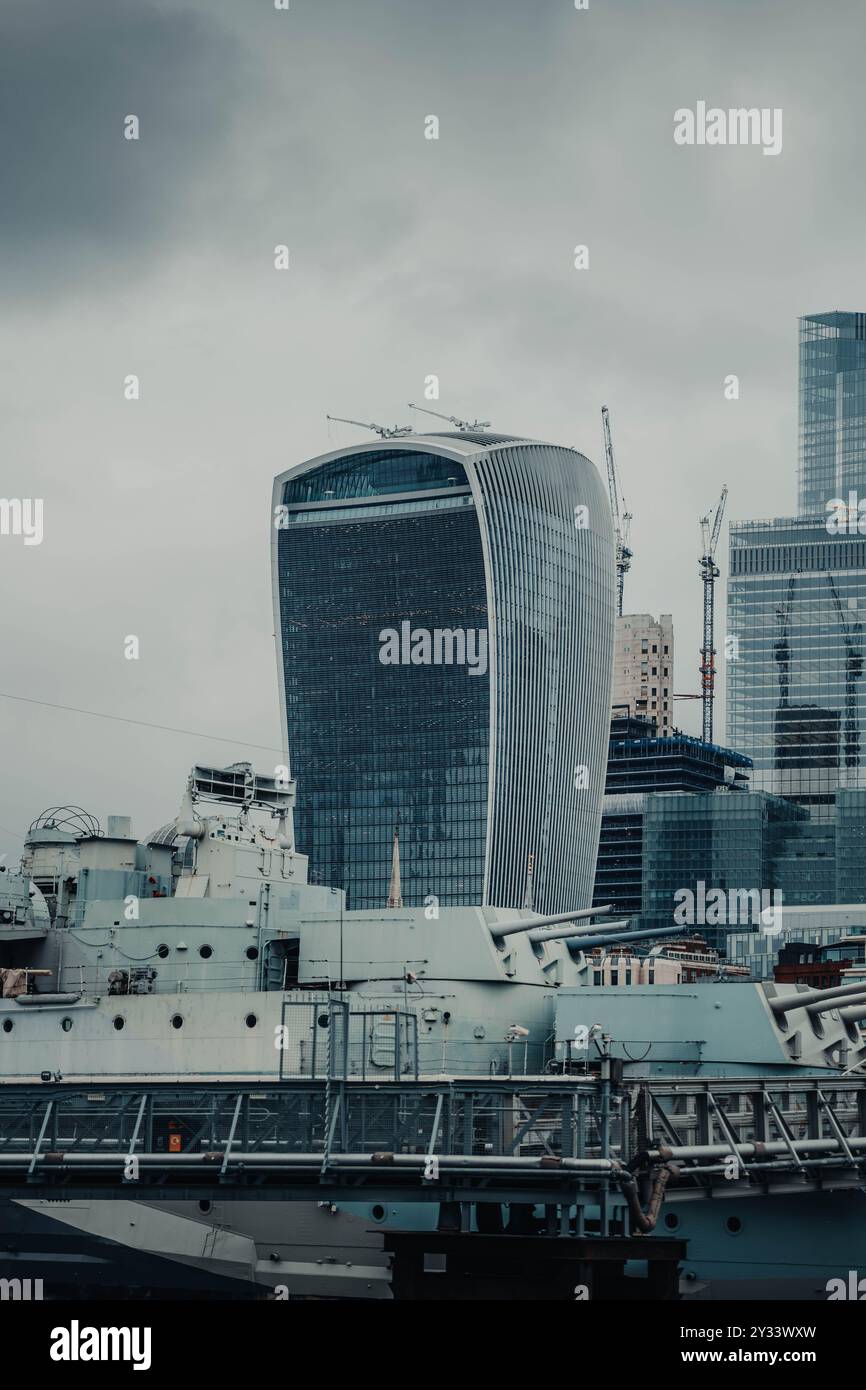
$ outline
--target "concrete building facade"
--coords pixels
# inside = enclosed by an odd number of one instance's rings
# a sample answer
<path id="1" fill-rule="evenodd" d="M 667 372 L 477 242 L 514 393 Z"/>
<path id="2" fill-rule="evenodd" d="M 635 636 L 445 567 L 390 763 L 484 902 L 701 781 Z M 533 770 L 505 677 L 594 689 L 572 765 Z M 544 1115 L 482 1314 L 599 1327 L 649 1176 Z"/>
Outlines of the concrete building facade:
<path id="1" fill-rule="evenodd" d="M 630 715 L 644 716 L 655 720 L 660 736 L 667 736 L 673 728 L 673 670 L 674 648 L 672 615 L 662 613 L 657 621 L 651 614 L 628 614 L 617 617 L 614 661 L 613 706 L 620 715 L 626 706 Z"/>

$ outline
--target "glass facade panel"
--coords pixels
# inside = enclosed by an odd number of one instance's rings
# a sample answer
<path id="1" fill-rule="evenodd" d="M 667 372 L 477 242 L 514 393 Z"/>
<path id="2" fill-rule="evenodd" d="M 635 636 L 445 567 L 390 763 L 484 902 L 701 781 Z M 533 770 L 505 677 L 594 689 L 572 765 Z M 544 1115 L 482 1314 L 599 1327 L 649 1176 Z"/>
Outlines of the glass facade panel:
<path id="1" fill-rule="evenodd" d="M 606 770 L 614 638 L 614 571 L 609 503 L 595 468 L 577 452 L 532 442 L 482 453 L 472 464 L 483 500 L 495 618 L 496 677 L 492 806 L 485 900 L 504 906 L 522 906 L 528 858 L 532 854 L 535 909 L 553 913 L 591 904 Z"/>
<path id="2" fill-rule="evenodd" d="M 836 809 L 836 903 L 866 903 L 866 790 L 841 790 L 838 795 Z"/>
<path id="3" fill-rule="evenodd" d="M 807 822 L 807 813 L 785 801 L 756 793 L 716 794 L 653 795 L 646 797 L 644 819 L 644 872 L 642 926 L 671 926 L 682 889 L 693 894 L 696 921 L 685 926 L 698 929 L 708 944 L 724 954 L 729 930 L 736 927 L 748 909 L 750 923 L 757 913 L 744 898 L 732 899 L 730 894 L 757 893 L 756 906 L 773 904 L 772 892 L 777 889 L 775 855 L 780 841 L 799 822 Z M 705 899 L 711 890 L 721 890 L 727 897 L 723 916 L 715 922 L 711 903 L 704 914 L 700 909 L 702 885 Z"/>
<path id="4" fill-rule="evenodd" d="M 488 614 L 480 532 L 469 496 L 451 498 L 447 510 L 421 502 L 316 511 L 292 510 L 299 498 L 323 500 L 324 485 L 340 487 L 342 496 L 382 496 L 388 481 L 394 491 L 414 491 L 413 483 L 443 473 L 467 486 L 464 471 L 452 461 L 410 455 L 392 459 L 379 456 L 325 466 L 312 477 L 287 483 L 283 496 L 289 511 L 278 539 L 278 578 L 288 746 L 298 787 L 295 823 L 298 848 L 310 857 L 311 880 L 346 889 L 350 908 L 380 908 L 387 901 L 394 829 L 399 830 L 403 900 L 415 904 L 434 894 L 443 906 L 482 900 L 488 788 L 489 675 L 470 675 L 466 664 L 382 664 L 380 632 L 410 624 L 407 654 L 411 656 L 411 633 L 421 628 L 488 629 Z"/>
<path id="5" fill-rule="evenodd" d="M 866 313 L 833 312 L 800 319 L 800 451 L 798 489 L 798 509 L 801 516 L 826 517 L 826 503 L 835 497 L 847 500 L 851 488 L 866 498 Z"/>
<path id="6" fill-rule="evenodd" d="M 774 521 L 731 523 L 727 631 L 736 644 L 728 669 L 728 741 L 754 760 L 753 786 L 810 807 L 816 817 L 831 819 L 837 788 L 865 786 L 861 735 L 866 715 L 866 690 L 863 683 L 863 616 L 866 612 L 866 555 L 863 542 L 828 534 L 825 524 L 804 519 L 779 519 Z"/>

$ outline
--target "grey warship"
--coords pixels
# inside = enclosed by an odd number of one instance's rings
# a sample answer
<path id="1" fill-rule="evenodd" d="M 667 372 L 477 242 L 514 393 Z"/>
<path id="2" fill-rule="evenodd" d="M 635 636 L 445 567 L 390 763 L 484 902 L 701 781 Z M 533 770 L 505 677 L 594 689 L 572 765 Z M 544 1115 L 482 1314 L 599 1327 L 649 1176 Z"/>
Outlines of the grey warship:
<path id="1" fill-rule="evenodd" d="M 339 893 L 308 883 L 306 859 L 295 850 L 292 817 L 295 788 L 238 765 L 192 769 L 178 816 L 154 835 L 137 842 L 124 819 L 59 831 L 57 818 L 37 821 L 28 834 L 21 873 L 5 872 L 0 890 L 0 1058 L 3 1090 L 41 1082 L 50 1090 L 170 1080 L 281 1084 L 293 1077 L 327 1076 L 322 1007 L 338 997 L 357 1023 L 345 1074 L 387 1086 L 409 1073 L 424 1079 L 518 1077 L 528 1090 L 542 1082 L 578 1091 L 600 1069 L 618 1068 L 621 1100 L 649 1078 L 665 1101 L 641 1132 L 656 1180 L 654 1199 L 641 1201 L 624 1173 L 620 1207 L 634 1230 L 684 1233 L 690 1244 L 681 1289 L 696 1296 L 819 1296 L 829 1275 L 857 1265 L 863 1202 L 854 1079 L 866 1053 L 858 1022 L 866 1013 L 862 985 L 824 992 L 744 983 L 587 988 L 584 955 L 595 943 L 635 937 L 627 924 L 481 908 L 347 911 Z M 300 1297 L 389 1298 L 390 1284 L 384 1237 L 390 1225 L 434 1229 L 438 1208 L 405 1200 L 387 1209 L 377 1202 L 89 1201 L 60 1197 L 4 1202 L 2 1270 L 20 1271 L 35 1250 L 62 1287 L 92 1290 L 123 1276 L 157 1289 L 267 1296 L 278 1288 Z M 816 1085 L 836 1097 L 820 1126 L 824 1141 L 798 1137 L 807 1118 L 797 1099 Z M 757 1084 L 768 1097 L 781 1128 L 758 1133 L 741 1112 Z M 742 1167 L 720 1201 L 711 1176 L 733 1153 Z M 719 1111 L 690 1109 L 690 1095 L 703 1084 Z M 803 1191 L 809 1162 L 823 1161 L 821 1185 Z M 593 1207 L 585 1198 L 573 1218 L 594 1229 Z M 753 1161 L 758 1149 L 771 1166 L 756 1179 Z M 659 1190 L 658 1176 L 680 1163 L 681 1172 Z M 540 1135 L 529 1129 L 522 1152 L 533 1154 Z M 830 1163 L 837 1132 L 841 1162 Z"/>

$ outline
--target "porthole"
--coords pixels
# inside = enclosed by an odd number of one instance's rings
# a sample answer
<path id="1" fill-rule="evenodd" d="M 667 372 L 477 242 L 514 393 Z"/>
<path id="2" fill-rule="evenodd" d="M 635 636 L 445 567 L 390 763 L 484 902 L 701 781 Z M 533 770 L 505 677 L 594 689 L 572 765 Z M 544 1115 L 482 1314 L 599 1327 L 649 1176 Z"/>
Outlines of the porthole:
<path id="1" fill-rule="evenodd" d="M 254 946 L 247 947 L 245 952 L 247 959 L 253 961 L 257 959 L 259 954 L 258 948 Z"/>
<path id="2" fill-rule="evenodd" d="M 3 1032 L 9 1033 L 13 1030 L 14 1024 L 12 1020 L 7 1018 L 3 1022 Z"/>
<path id="3" fill-rule="evenodd" d="M 257 1016 L 251 1013 L 246 1016 L 245 1023 L 248 1028 L 254 1028 L 257 1024 Z"/>
<path id="4" fill-rule="evenodd" d="M 203 1199 L 198 1202 L 199 1210 L 203 1213 L 209 1213 L 211 1210 L 212 1204 L 210 1200 Z"/>
<path id="5" fill-rule="evenodd" d="M 665 1215 L 664 1220 L 665 1227 L 669 1230 L 674 1230 L 678 1229 L 680 1224 L 679 1218 L 674 1212 L 670 1212 Z"/>
<path id="6" fill-rule="evenodd" d="M 183 1025 L 183 1016 L 176 1014 L 171 1017 L 171 1026 L 176 1029 L 180 1029 Z"/>
<path id="7" fill-rule="evenodd" d="M 168 945 L 164 944 L 160 944 L 157 949 L 157 956 L 163 959 L 169 955 L 169 949 Z"/>
<path id="8" fill-rule="evenodd" d="M 371 1218 L 377 1221 L 384 1221 L 386 1214 L 386 1210 L 384 1206 L 380 1204 L 376 1204 L 371 1209 Z"/>
<path id="9" fill-rule="evenodd" d="M 199 954 L 202 959 L 209 959 L 213 954 L 213 950 L 211 946 L 207 945 L 202 945 L 199 949 Z"/>
<path id="10" fill-rule="evenodd" d="M 742 1223 L 739 1217 L 733 1216 L 729 1216 L 725 1222 L 725 1229 L 731 1234 L 738 1234 L 742 1228 Z"/>
<path id="11" fill-rule="evenodd" d="M 68 1032 L 73 1028 L 73 1019 L 67 1016 L 62 1019 L 61 1024 L 63 1031 Z"/>
<path id="12" fill-rule="evenodd" d="M 328 1027 L 329 1023 L 329 1017 L 327 1013 L 323 1013 L 318 1016 L 317 1021 L 319 1027 L 324 1028 Z"/>
<path id="13" fill-rule="evenodd" d="M 123 1029 L 125 1025 L 125 1019 L 121 1016 L 115 1016 L 113 1020 L 113 1026 L 115 1030 L 119 1031 Z"/>

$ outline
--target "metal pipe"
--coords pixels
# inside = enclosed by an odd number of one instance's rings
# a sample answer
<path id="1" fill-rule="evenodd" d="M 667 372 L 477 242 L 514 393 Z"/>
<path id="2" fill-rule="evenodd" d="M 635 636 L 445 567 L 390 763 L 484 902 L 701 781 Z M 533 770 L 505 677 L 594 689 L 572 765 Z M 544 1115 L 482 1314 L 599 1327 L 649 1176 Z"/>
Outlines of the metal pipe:
<path id="1" fill-rule="evenodd" d="M 826 1001 L 864 992 L 864 983 L 860 983 L 834 987 L 830 989 L 797 991 L 791 995 L 779 996 L 768 998 L 767 1002 L 775 1014 L 783 1014 L 797 1008 L 820 1004 Z"/>
<path id="2" fill-rule="evenodd" d="M 440 1170 L 575 1172 L 603 1174 L 617 1170 L 621 1166 L 616 1159 L 538 1156 L 528 1157 L 485 1155 L 434 1154 Z M 330 1154 L 328 1168 L 363 1170 L 369 1167 L 414 1169 L 423 1170 L 428 1162 L 428 1155 L 380 1152 L 356 1154 Z M 147 1153 L 134 1155 L 138 1166 L 177 1169 L 206 1169 L 213 1172 L 215 1179 L 220 1176 L 224 1148 L 214 1152 L 200 1153 Z M 321 1169 L 322 1153 L 288 1153 L 232 1152 L 229 1167 L 240 1165 L 245 1169 L 300 1168 Z M 61 1171 L 68 1167 L 122 1168 L 128 1160 L 128 1154 L 83 1154 L 70 1152 L 61 1154 L 36 1154 L 35 1170 Z M 21 1167 L 35 1156 L 31 1152 L 14 1156 L 0 1154 L 0 1165 Z"/>
<path id="3" fill-rule="evenodd" d="M 644 1151 L 635 1158 L 629 1166 L 633 1169 L 648 1163 L 660 1163 L 705 1158 L 731 1158 L 732 1152 L 730 1144 L 706 1144 L 702 1145 L 662 1146 Z M 771 1156 L 789 1154 L 790 1148 L 788 1142 L 781 1141 L 753 1141 L 736 1144 L 737 1155 L 744 1159 L 759 1159 L 764 1155 Z M 832 1136 L 813 1139 L 790 1140 L 790 1145 L 794 1150 L 805 1155 L 836 1150 L 844 1152 L 836 1138 Z M 853 1137 L 846 1140 L 851 1150 L 866 1150 L 866 1138 Z"/>
<path id="4" fill-rule="evenodd" d="M 632 1229 L 647 1234 L 655 1228 L 664 1199 L 665 1189 L 672 1178 L 677 1178 L 679 1171 L 678 1166 L 672 1163 L 665 1165 L 658 1170 L 654 1180 L 647 1212 L 642 1211 L 635 1178 L 631 1173 L 624 1171 L 620 1177 L 620 1183 L 632 1216 Z"/>
<path id="5" fill-rule="evenodd" d="M 850 1167 L 850 1163 L 846 1163 L 839 1156 L 830 1157 L 802 1158 L 798 1169 L 794 1169 L 789 1159 L 776 1159 L 764 1161 L 748 1170 L 743 1169 L 742 1178 L 749 1176 L 762 1176 L 775 1173 L 798 1173 L 800 1181 L 793 1191 L 798 1192 L 804 1191 L 801 1184 L 803 1174 L 818 1168 L 837 1168 L 841 1166 Z M 723 1163 L 690 1167 L 680 1165 L 679 1176 L 683 1178 L 715 1176 L 727 1173 L 727 1165 Z M 748 1190 L 750 1195 L 759 1195 L 759 1189 L 753 1186 Z M 866 1160 L 856 1160 L 858 1167 Z M 731 1180 L 726 1179 L 725 1188 L 728 1188 Z M 856 1180 L 850 1177 L 845 1185 Z M 682 1189 L 675 1196 L 683 1196 Z"/>
<path id="6" fill-rule="evenodd" d="M 529 919 L 521 919 L 515 922 L 498 924 L 496 923 L 488 924 L 492 936 L 502 938 L 529 930 L 550 927 L 560 924 L 610 914 L 613 910 L 613 904 L 600 907 L 587 908 L 574 911 Z"/>

